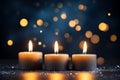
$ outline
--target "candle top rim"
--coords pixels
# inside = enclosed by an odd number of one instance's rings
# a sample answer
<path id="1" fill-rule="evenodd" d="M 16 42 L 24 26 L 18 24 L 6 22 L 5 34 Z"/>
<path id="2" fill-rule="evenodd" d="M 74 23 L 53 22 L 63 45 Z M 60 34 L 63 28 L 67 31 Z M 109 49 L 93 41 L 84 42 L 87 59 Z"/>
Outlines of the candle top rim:
<path id="1" fill-rule="evenodd" d="M 60 55 L 64 55 L 68 56 L 68 54 L 59 54 L 61 53 L 56 54 L 52 53 L 53 54 L 45 54 L 45 56 L 55 56 Z"/>
<path id="2" fill-rule="evenodd" d="M 26 51 L 22 51 L 18 53 L 29 53 L 27 54 L 31 53 L 29 54 L 34 53 L 43 53 L 40 51 L 31 51 L 33 52 Z"/>
<path id="3" fill-rule="evenodd" d="M 72 54 L 72 56 L 96 56 L 96 54 Z"/>

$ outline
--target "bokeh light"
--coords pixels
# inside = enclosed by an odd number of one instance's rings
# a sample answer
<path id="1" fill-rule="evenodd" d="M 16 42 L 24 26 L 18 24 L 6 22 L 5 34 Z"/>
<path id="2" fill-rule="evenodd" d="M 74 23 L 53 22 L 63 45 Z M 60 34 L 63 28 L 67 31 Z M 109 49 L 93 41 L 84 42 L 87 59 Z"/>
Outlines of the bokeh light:
<path id="1" fill-rule="evenodd" d="M 74 28 L 76 24 L 74 20 L 70 20 L 69 23 L 69 27 L 73 28 L 73 26 Z"/>
<path id="2" fill-rule="evenodd" d="M 45 48 L 46 46 L 47 45 L 43 44 L 42 47 Z"/>
<path id="3" fill-rule="evenodd" d="M 91 37 L 91 41 L 94 45 L 95 44 L 99 43 L 100 39 L 99 35 L 95 34 Z"/>
<path id="4" fill-rule="evenodd" d="M 8 40 L 7 43 L 8 46 L 12 46 L 13 45 L 13 41 L 12 40 Z"/>
<path id="5" fill-rule="evenodd" d="M 103 57 L 98 57 L 97 61 L 98 65 L 103 65 L 104 63 L 105 62 Z"/>
<path id="6" fill-rule="evenodd" d="M 65 33 L 64 36 L 65 38 L 69 38 L 70 36 L 70 34 L 69 33 Z"/>
<path id="7" fill-rule="evenodd" d="M 63 4 L 62 3 L 58 3 L 57 7 L 58 5 L 58 8 L 62 8 L 63 6 Z"/>
<path id="8" fill-rule="evenodd" d="M 44 26 L 47 27 L 48 27 L 49 23 L 48 25 L 48 22 L 44 22 Z"/>
<path id="9" fill-rule="evenodd" d="M 86 31 L 85 35 L 86 37 L 87 38 L 91 38 L 92 36 L 92 31 Z"/>
<path id="10" fill-rule="evenodd" d="M 109 16 L 111 16 L 111 13 L 106 14 Z"/>
<path id="11" fill-rule="evenodd" d="M 117 35 L 113 34 L 110 36 L 110 41 L 113 42 L 117 41 Z"/>
<path id="12" fill-rule="evenodd" d="M 64 49 L 62 45 L 59 45 L 59 51 L 62 51 Z"/>
<path id="13" fill-rule="evenodd" d="M 53 11 L 56 13 L 60 12 L 59 11 L 59 9 L 57 8 Z"/>
<path id="14" fill-rule="evenodd" d="M 79 24 L 79 20 L 78 19 L 74 19 L 76 25 Z"/>
<path id="15" fill-rule="evenodd" d="M 43 24 L 43 20 L 42 19 L 38 19 L 37 22 L 37 23 L 38 26 L 42 26 Z"/>
<path id="16" fill-rule="evenodd" d="M 42 29 L 41 31 L 40 29 L 40 33 L 43 33 Z"/>
<path id="17" fill-rule="evenodd" d="M 81 42 L 80 40 L 79 47 L 81 49 L 83 49 L 84 44 L 84 40 L 82 40 Z M 88 43 L 87 42 L 87 44 L 88 44 Z M 88 46 L 87 47 L 88 49 Z"/>
<path id="18" fill-rule="evenodd" d="M 39 40 L 38 45 L 41 46 L 42 44 L 41 40 L 40 42 Z"/>
<path id="19" fill-rule="evenodd" d="M 28 24 L 28 20 L 26 18 L 22 18 L 20 21 L 21 28 L 22 27 L 26 27 Z"/>
<path id="20" fill-rule="evenodd" d="M 76 31 L 80 31 L 81 30 L 81 26 L 79 25 L 78 24 L 75 28 Z"/>
<path id="21" fill-rule="evenodd" d="M 87 8 L 87 6 L 82 4 L 79 4 L 78 7 L 79 10 L 81 10 L 85 11 Z"/>
<path id="22" fill-rule="evenodd" d="M 67 17 L 66 13 L 62 13 L 61 16 L 62 19 L 66 19 Z"/>
<path id="23" fill-rule="evenodd" d="M 35 24 L 34 23 L 33 28 L 37 28 L 37 25 Z"/>
<path id="24" fill-rule="evenodd" d="M 53 17 L 53 21 L 56 22 L 58 21 L 58 17 L 54 16 L 56 17 Z"/>
<path id="25" fill-rule="evenodd" d="M 100 31 L 107 32 L 109 29 L 109 25 L 103 22 L 101 22 L 98 27 Z"/>
<path id="26" fill-rule="evenodd" d="M 60 34 L 59 33 L 57 30 L 55 33 L 56 36 Z"/>

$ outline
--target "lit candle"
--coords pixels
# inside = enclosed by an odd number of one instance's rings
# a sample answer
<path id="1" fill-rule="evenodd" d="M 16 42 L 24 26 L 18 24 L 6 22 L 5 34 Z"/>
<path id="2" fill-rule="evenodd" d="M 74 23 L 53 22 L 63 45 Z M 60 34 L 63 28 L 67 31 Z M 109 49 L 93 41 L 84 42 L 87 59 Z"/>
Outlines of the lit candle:
<path id="1" fill-rule="evenodd" d="M 73 70 L 87 71 L 91 71 L 96 69 L 96 55 L 94 54 L 86 54 L 87 50 L 87 44 L 85 40 L 83 48 L 83 54 L 73 54 L 72 57 L 72 62 Z"/>
<path id="2" fill-rule="evenodd" d="M 64 53 L 60 54 L 62 53 L 58 53 L 59 51 L 58 47 L 58 43 L 59 42 L 55 41 L 54 50 L 55 53 L 49 54 L 45 54 L 45 69 L 48 70 L 60 70 L 58 71 L 62 70 L 66 70 L 68 67 L 68 65 L 69 55 Z"/>
<path id="3" fill-rule="evenodd" d="M 42 52 L 33 52 L 33 45 L 31 40 L 30 39 L 28 46 L 28 48 L 29 52 L 25 51 L 26 52 L 19 52 L 18 57 L 19 55 L 19 60 L 20 68 L 23 69 L 29 69 L 27 70 L 32 69 L 42 69 Z"/>

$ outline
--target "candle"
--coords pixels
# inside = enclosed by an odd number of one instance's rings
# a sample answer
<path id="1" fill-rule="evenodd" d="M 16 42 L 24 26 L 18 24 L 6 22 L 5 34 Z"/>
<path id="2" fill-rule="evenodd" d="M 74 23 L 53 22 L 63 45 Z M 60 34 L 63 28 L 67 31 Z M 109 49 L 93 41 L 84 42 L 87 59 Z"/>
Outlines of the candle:
<path id="1" fill-rule="evenodd" d="M 58 71 L 62 70 L 66 70 L 68 67 L 68 65 L 69 55 L 64 53 L 58 53 L 59 49 L 58 48 L 58 43 L 59 42 L 55 41 L 54 50 L 55 53 L 49 54 L 45 54 L 45 69 L 48 70 L 60 70 Z"/>
<path id="2" fill-rule="evenodd" d="M 94 54 L 86 54 L 87 50 L 87 44 L 85 40 L 83 48 L 83 54 L 73 54 L 72 57 L 72 66 L 74 70 L 88 71 L 91 71 L 96 69 L 96 55 Z"/>
<path id="3" fill-rule="evenodd" d="M 29 52 L 25 51 L 26 52 L 19 52 L 18 57 L 19 55 L 19 64 L 21 69 L 29 69 L 27 70 L 32 69 L 42 69 L 42 52 L 33 52 L 33 45 L 31 40 L 30 39 L 28 46 L 28 48 Z"/>

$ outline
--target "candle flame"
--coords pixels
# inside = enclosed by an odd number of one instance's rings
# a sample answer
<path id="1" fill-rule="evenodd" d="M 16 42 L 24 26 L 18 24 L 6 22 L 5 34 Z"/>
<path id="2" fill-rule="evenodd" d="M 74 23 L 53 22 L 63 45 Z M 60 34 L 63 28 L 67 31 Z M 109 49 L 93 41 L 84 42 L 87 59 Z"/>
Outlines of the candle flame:
<path id="1" fill-rule="evenodd" d="M 88 42 L 84 41 L 83 49 L 83 53 L 85 53 L 86 55 L 87 49 L 87 43 Z"/>
<path id="2" fill-rule="evenodd" d="M 29 52 L 33 51 L 33 45 L 31 40 L 29 40 L 28 48 Z"/>
<path id="3" fill-rule="evenodd" d="M 55 41 L 54 48 L 54 52 L 57 53 L 58 53 L 59 49 L 58 51 L 58 41 Z"/>

